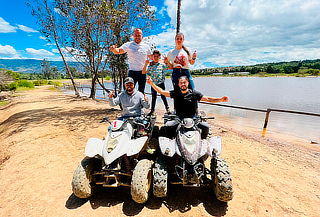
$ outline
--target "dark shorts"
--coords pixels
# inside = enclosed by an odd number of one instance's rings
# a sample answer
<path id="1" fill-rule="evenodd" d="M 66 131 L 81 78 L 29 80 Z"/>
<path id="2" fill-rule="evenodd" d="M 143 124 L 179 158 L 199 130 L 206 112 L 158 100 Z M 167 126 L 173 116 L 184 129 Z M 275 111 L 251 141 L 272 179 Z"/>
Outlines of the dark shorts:
<path id="1" fill-rule="evenodd" d="M 146 74 L 142 74 L 142 71 L 137 71 L 129 70 L 128 76 L 132 78 L 133 78 L 133 79 L 135 83 L 135 87 L 137 82 L 138 84 L 138 90 L 143 93 L 144 93 L 146 81 Z"/>

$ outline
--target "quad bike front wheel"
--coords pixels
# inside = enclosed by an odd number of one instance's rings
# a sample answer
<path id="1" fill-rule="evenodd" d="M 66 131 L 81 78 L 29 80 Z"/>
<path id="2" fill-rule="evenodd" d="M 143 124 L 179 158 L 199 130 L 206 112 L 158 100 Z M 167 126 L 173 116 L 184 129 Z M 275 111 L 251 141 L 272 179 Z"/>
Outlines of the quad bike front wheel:
<path id="1" fill-rule="evenodd" d="M 211 170 L 213 182 L 213 186 L 215 194 L 218 200 L 225 202 L 226 202 L 230 201 L 233 197 L 233 191 L 232 180 L 228 165 L 224 159 L 215 157 L 217 158 L 211 158 Z"/>
<path id="2" fill-rule="evenodd" d="M 167 196 L 168 178 L 168 174 L 167 167 L 163 158 L 158 158 L 155 163 L 153 170 L 153 195 L 157 197 L 165 197 Z"/>
<path id="3" fill-rule="evenodd" d="M 94 186 L 91 185 L 91 176 L 93 168 L 93 163 L 92 159 L 88 159 L 86 158 L 81 161 L 81 162 L 75 171 L 73 176 L 72 183 L 72 188 L 73 192 L 77 197 L 82 198 L 89 198 L 94 192 Z"/>
<path id="4" fill-rule="evenodd" d="M 152 181 L 152 166 L 153 162 L 151 160 L 143 159 L 138 162 L 133 172 L 131 184 L 131 192 L 132 198 L 135 202 L 140 203 L 144 203 L 148 200 L 149 192 Z"/>

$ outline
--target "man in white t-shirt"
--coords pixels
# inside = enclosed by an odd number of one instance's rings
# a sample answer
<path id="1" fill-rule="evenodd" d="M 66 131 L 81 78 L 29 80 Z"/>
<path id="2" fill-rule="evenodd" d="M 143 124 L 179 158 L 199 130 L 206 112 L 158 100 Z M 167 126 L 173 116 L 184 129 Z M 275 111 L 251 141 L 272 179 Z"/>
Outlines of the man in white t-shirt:
<path id="1" fill-rule="evenodd" d="M 115 54 L 122 54 L 127 53 L 128 57 L 129 69 L 128 77 L 132 77 L 134 79 L 135 85 L 138 81 L 138 90 L 143 93 L 144 93 L 145 86 L 146 80 L 146 75 L 141 73 L 144 66 L 144 64 L 148 57 L 152 60 L 152 55 L 150 47 L 146 44 L 142 42 L 143 37 L 142 32 L 142 30 L 138 28 L 135 28 L 133 34 L 134 41 L 128 42 L 127 42 L 118 48 L 114 45 L 110 47 L 110 51 L 114 53 Z"/>

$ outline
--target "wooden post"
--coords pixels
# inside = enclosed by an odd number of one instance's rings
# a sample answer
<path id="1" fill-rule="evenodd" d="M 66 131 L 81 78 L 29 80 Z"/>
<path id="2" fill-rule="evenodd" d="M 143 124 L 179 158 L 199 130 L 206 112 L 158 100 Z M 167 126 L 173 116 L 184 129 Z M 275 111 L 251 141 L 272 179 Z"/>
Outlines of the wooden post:
<path id="1" fill-rule="evenodd" d="M 266 113 L 264 125 L 262 133 L 262 137 L 264 137 L 266 133 L 267 127 L 268 122 L 270 113 L 272 111 L 269 109 L 268 108 Z"/>

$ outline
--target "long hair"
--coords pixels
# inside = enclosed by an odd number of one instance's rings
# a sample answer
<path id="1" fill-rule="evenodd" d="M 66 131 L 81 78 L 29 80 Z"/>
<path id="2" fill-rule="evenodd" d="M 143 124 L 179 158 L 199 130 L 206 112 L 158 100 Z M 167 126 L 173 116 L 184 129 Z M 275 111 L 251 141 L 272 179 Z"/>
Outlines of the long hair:
<path id="1" fill-rule="evenodd" d="M 187 54 L 189 57 L 190 55 L 190 53 L 188 49 L 183 45 L 182 46 L 182 47 Z M 175 37 L 176 40 L 177 36 L 182 36 L 184 40 L 184 34 L 180 32 L 178 32 Z"/>

